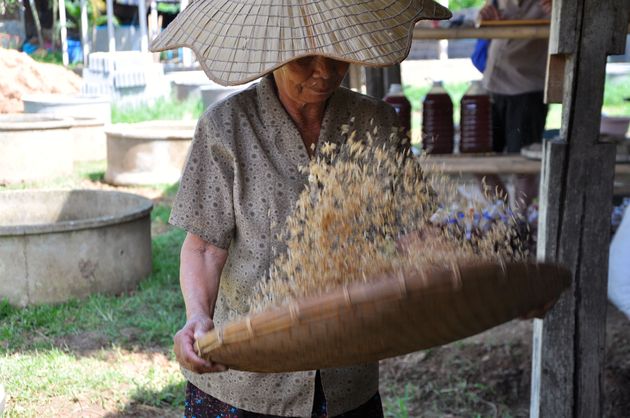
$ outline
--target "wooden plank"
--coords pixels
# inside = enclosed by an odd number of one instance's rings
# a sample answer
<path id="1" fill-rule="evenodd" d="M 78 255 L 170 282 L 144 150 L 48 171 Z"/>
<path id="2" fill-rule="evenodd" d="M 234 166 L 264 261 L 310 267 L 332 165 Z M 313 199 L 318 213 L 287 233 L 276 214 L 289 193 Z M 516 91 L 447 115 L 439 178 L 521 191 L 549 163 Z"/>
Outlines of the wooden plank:
<path id="1" fill-rule="evenodd" d="M 502 155 L 492 154 L 481 154 L 477 155 L 463 154 L 454 154 L 452 155 L 431 155 L 424 157 L 422 164 L 426 172 L 442 172 L 446 174 L 515 174 L 537 174 L 541 172 L 541 160 L 529 159 L 517 154 L 506 154 Z M 615 164 L 615 173 L 620 176 L 630 176 L 630 163 Z"/>
<path id="2" fill-rule="evenodd" d="M 469 27 L 447 28 L 429 28 L 415 27 L 413 34 L 413 40 L 465 39 L 483 38 L 494 39 L 548 39 L 550 31 L 549 27 L 536 25 L 534 26 L 487 27 L 481 28 Z"/>
<path id="3" fill-rule="evenodd" d="M 560 140 L 546 142 L 543 151 L 543 161 L 541 177 L 538 231 L 537 260 L 550 260 L 555 259 L 559 241 L 558 232 L 560 228 L 560 218 L 562 197 L 558 191 L 563 189 L 567 144 Z M 573 317 L 572 313 L 573 305 L 567 301 L 571 296 L 567 291 L 545 320 L 546 327 L 543 327 L 542 320 L 534 320 L 532 355 L 532 378 L 530 408 L 530 418 L 540 418 L 541 399 L 540 395 L 542 383 L 547 384 L 551 379 L 560 386 L 560 390 L 565 390 L 564 396 L 568 399 L 573 398 L 571 393 L 572 387 L 571 383 L 561 380 L 566 376 L 546 375 L 543 381 L 542 371 L 552 372 L 556 369 L 543 363 L 549 361 L 551 357 L 542 355 L 543 340 L 547 345 L 558 346 L 572 338 L 574 329 Z M 565 351 L 557 353 L 556 361 L 559 367 L 573 367 L 573 351 Z M 569 319 L 560 330 L 548 335 L 544 335 L 543 330 L 557 329 L 550 324 L 555 324 L 556 318 Z M 564 415 L 558 410 L 553 413 L 560 413 L 559 417 Z"/>
<path id="4" fill-rule="evenodd" d="M 564 82 L 566 59 L 566 55 L 562 54 L 557 54 L 555 55 L 549 55 L 547 65 L 545 88 L 545 103 L 562 103 L 564 92 Z"/>
<path id="5" fill-rule="evenodd" d="M 552 1 L 552 21 L 549 46 L 549 54 L 567 54 L 574 53 L 576 49 L 576 43 L 577 19 L 579 8 L 581 5 L 581 1 L 568 1 Z"/>
<path id="6" fill-rule="evenodd" d="M 537 26 L 541 25 L 550 26 L 550 19 L 520 19 L 516 20 L 512 19 L 502 19 L 500 20 L 480 20 L 478 27 L 493 27 L 510 26 L 514 27 L 525 26 Z"/>
<path id="7" fill-rule="evenodd" d="M 614 9 L 613 34 L 610 45 L 607 50 L 608 54 L 613 55 L 620 55 L 625 53 L 627 36 L 624 32 L 624 28 L 630 20 L 630 2 L 626 1 L 627 2 L 618 2 L 612 5 Z"/>
<path id="8" fill-rule="evenodd" d="M 384 84 L 385 92 L 387 93 L 391 84 L 402 84 L 400 64 L 397 64 L 392 66 L 386 67 L 384 69 Z"/>
<path id="9" fill-rule="evenodd" d="M 361 92 L 363 91 L 364 83 L 364 68 L 361 66 L 355 64 L 351 64 L 349 70 L 350 88 L 356 91 Z"/>
<path id="10" fill-rule="evenodd" d="M 567 27 L 563 31 L 569 33 L 568 38 L 561 40 L 563 35 L 559 34 L 551 36 L 549 27 L 545 26 L 533 25 L 535 26 L 486 27 L 480 28 L 472 27 L 438 28 L 415 27 L 413 34 L 413 40 L 467 39 L 476 39 L 480 38 L 493 39 L 545 39 L 550 38 L 550 53 L 555 54 L 567 54 L 572 52 L 564 52 L 570 50 L 571 41 L 574 37 L 575 27 Z M 630 27 L 629 25 L 626 32 L 630 33 Z M 624 40 L 618 36 L 618 42 Z M 554 40 L 554 38 L 561 38 Z"/>
<path id="11" fill-rule="evenodd" d="M 537 324 L 539 350 L 537 362 L 533 364 L 532 391 L 537 390 L 532 396 L 531 416 L 560 418 L 569 417 L 602 417 L 602 382 L 605 336 L 607 263 L 614 173 L 615 149 L 613 145 L 599 143 L 599 121 L 603 97 L 607 48 L 613 36 L 614 5 L 627 0 L 555 0 L 554 6 L 552 38 L 565 35 L 566 39 L 554 39 L 550 52 L 567 54 L 565 70 L 563 118 L 560 136 L 566 140 L 562 168 L 553 167 L 551 176 L 545 176 L 543 203 L 549 203 L 549 215 L 542 239 L 544 256 L 547 260 L 561 263 L 569 267 L 573 273 L 574 282 L 571 291 L 565 294 L 543 322 L 542 329 Z M 561 184 L 551 178 L 555 175 L 560 179 Z M 573 29 L 575 36 L 573 40 L 570 34 Z"/>
<path id="12" fill-rule="evenodd" d="M 366 67 L 365 69 L 366 85 L 367 95 L 380 99 L 381 99 L 385 96 L 384 77 L 384 72 L 383 68 Z"/>

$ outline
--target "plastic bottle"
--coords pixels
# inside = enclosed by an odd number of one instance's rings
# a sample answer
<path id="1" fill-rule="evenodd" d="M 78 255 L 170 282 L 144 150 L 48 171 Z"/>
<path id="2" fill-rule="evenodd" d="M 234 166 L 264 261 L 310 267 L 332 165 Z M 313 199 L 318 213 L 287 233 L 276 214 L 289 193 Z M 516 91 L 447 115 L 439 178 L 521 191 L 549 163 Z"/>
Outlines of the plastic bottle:
<path id="1" fill-rule="evenodd" d="M 453 124 L 453 106 L 451 98 L 443 87 L 441 82 L 435 82 L 432 88 L 423 101 L 422 120 L 422 137 L 423 149 L 429 154 L 447 154 L 453 152 L 454 125 Z"/>
<path id="2" fill-rule="evenodd" d="M 492 152 L 492 119 L 490 98 L 481 85 L 480 81 L 473 81 L 470 87 L 463 97 L 461 101 L 460 140 L 460 153 L 479 153 Z"/>
<path id="3" fill-rule="evenodd" d="M 388 94 L 384 97 L 384 101 L 389 104 L 395 109 L 400 121 L 400 125 L 404 130 L 403 135 L 409 135 L 411 131 L 411 104 L 407 98 L 404 95 L 401 84 L 391 84 Z"/>

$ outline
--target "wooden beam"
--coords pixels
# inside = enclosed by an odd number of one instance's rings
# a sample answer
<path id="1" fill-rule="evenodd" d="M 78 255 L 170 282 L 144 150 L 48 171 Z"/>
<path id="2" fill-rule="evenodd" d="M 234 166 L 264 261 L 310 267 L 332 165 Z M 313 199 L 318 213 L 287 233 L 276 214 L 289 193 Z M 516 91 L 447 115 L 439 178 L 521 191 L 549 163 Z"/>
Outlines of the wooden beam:
<path id="1" fill-rule="evenodd" d="M 400 65 L 399 64 L 392 66 L 384 68 L 384 76 L 385 90 L 387 94 L 390 84 L 402 84 L 401 73 Z"/>
<path id="2" fill-rule="evenodd" d="M 627 21 L 622 26 L 612 24 L 619 12 L 627 18 L 628 5 L 626 0 L 555 0 L 553 5 L 550 53 L 566 55 L 564 82 L 563 117 L 559 143 L 548 144 L 544 155 L 542 184 L 538 258 L 563 264 L 573 271 L 573 286 L 548 314 L 543 323 L 536 323 L 534 337 L 530 418 L 602 417 L 602 379 L 604 359 L 606 308 L 606 292 L 615 153 L 614 145 L 599 142 L 599 124 L 604 88 L 606 59 L 621 30 L 625 36 Z"/>
<path id="3" fill-rule="evenodd" d="M 544 167 L 541 168 L 541 161 L 533 159 L 526 158 L 520 155 L 466 154 L 454 154 L 444 155 L 434 154 L 423 157 L 422 164 L 424 169 L 428 172 L 441 172 L 445 174 L 500 174 L 530 174 L 535 175 L 544 171 Z M 630 176 L 630 164 L 624 163 L 615 164 L 615 174 L 625 178 Z"/>
<path id="4" fill-rule="evenodd" d="M 529 26 L 495 27 L 478 27 L 435 28 L 417 27 L 413 30 L 413 40 L 468 39 L 476 39 L 480 38 L 491 39 L 544 39 L 551 38 L 550 42 L 557 44 L 559 46 L 554 50 L 550 49 L 550 53 L 571 53 L 565 45 L 570 45 L 575 37 L 575 26 L 568 25 L 562 29 L 562 33 L 552 36 L 548 26 L 535 25 Z M 625 38 L 622 31 L 615 38 L 614 44 L 618 46 L 621 42 L 625 42 Z M 623 20 L 623 13 L 619 13 L 614 21 L 615 26 L 621 20 Z M 626 33 L 630 33 L 630 25 L 626 29 Z M 615 53 L 623 54 L 623 50 Z M 554 36 L 558 39 L 554 42 Z M 627 19 L 625 24 L 624 28 L 627 24 Z"/>
<path id="5" fill-rule="evenodd" d="M 391 84 L 401 84 L 401 74 L 400 65 L 398 64 L 392 66 L 375 68 L 373 67 L 366 67 L 365 70 L 366 84 L 367 94 L 376 98 L 382 99 L 387 93 Z"/>
<path id="6" fill-rule="evenodd" d="M 545 103 L 562 103 L 564 95 L 564 80 L 567 56 L 563 54 L 558 54 L 554 55 L 549 55 L 547 65 L 545 85 Z"/>
<path id="7" fill-rule="evenodd" d="M 480 38 L 497 39 L 501 38 L 506 39 L 533 39 L 531 38 L 545 39 L 549 37 L 550 30 L 548 26 L 533 25 L 535 26 L 496 27 L 482 27 L 478 28 L 472 27 L 444 28 L 429 28 L 415 27 L 413 34 L 413 40 L 422 40 L 457 39 L 469 39 Z"/>
<path id="8" fill-rule="evenodd" d="M 381 99 L 385 96 L 384 77 L 384 72 L 383 68 L 366 67 L 365 70 L 366 85 L 366 89 L 367 95 L 380 99 Z"/>

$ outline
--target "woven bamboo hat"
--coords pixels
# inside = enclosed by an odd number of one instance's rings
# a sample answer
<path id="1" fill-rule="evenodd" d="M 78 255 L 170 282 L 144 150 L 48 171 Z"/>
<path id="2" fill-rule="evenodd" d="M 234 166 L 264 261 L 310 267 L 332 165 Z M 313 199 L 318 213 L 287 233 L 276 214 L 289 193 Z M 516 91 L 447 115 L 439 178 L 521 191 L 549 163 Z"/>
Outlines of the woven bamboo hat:
<path id="1" fill-rule="evenodd" d="M 447 19 L 452 16 L 449 10 L 432 0 L 287 0 L 283 1 L 261 0 L 194 0 L 152 43 L 151 48 L 154 52 L 181 47 L 190 47 L 195 53 L 203 69 L 211 80 L 223 85 L 237 85 L 253 80 L 297 58 L 310 55 L 320 55 L 343 61 L 370 66 L 386 66 L 401 62 L 410 51 L 414 24 L 421 19 Z"/>

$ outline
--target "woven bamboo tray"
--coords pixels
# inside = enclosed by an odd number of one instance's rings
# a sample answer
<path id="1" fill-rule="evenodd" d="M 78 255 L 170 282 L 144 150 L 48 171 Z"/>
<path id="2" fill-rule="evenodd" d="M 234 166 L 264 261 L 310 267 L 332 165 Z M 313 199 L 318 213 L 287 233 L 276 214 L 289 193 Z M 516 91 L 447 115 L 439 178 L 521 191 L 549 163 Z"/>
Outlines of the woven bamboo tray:
<path id="1" fill-rule="evenodd" d="M 224 364 L 233 369 L 257 372 L 283 372 L 338 367 L 370 362 L 444 344 L 473 335 L 528 313 L 556 299 L 571 284 L 570 271 L 555 265 L 528 263 L 480 264 L 406 273 L 366 283 L 355 283 L 331 293 L 298 301 L 291 306 L 275 308 L 214 329 L 198 340 L 196 346 L 198 353 L 206 359 Z"/>

